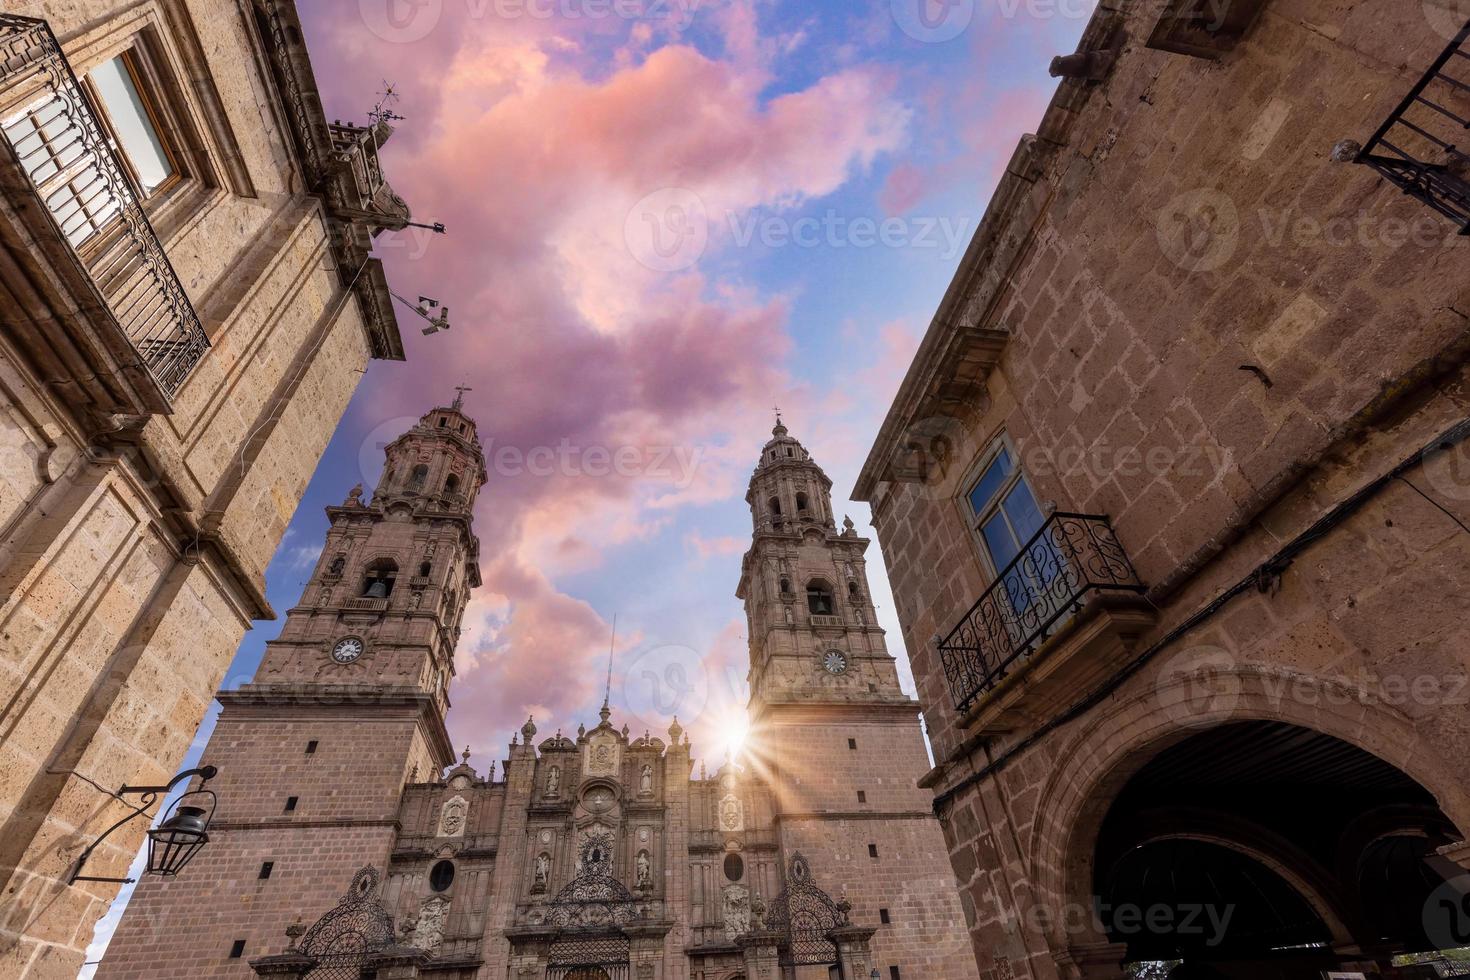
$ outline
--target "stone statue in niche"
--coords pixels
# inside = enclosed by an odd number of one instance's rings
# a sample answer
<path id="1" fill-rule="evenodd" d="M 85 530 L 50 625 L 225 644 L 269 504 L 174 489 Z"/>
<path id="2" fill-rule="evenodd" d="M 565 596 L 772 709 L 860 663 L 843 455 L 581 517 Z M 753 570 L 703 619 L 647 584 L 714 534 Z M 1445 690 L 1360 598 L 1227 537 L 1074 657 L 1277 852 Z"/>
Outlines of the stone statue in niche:
<path id="1" fill-rule="evenodd" d="M 330 574 L 339 576 L 344 572 L 345 568 L 346 560 L 344 555 L 339 554 L 332 562 L 329 569 Z"/>
<path id="2" fill-rule="evenodd" d="M 432 952 L 442 943 L 449 902 L 442 898 L 436 898 L 422 906 L 411 945 Z"/>
<path id="3" fill-rule="evenodd" d="M 561 777 L 561 771 L 559 767 L 553 765 L 549 772 L 546 785 L 546 795 L 550 797 L 559 796 Z"/>
<path id="4" fill-rule="evenodd" d="M 653 767 L 649 764 L 644 764 L 641 771 L 640 784 L 639 791 L 641 795 L 651 795 L 653 791 Z"/>
<path id="5" fill-rule="evenodd" d="M 752 926 L 752 905 L 748 889 L 741 884 L 730 884 L 723 890 L 723 921 L 727 940 L 733 942 L 740 936 L 750 931 Z"/>
<path id="6" fill-rule="evenodd" d="M 441 810 L 441 817 L 439 829 L 439 836 L 458 836 L 462 834 L 465 828 L 468 805 L 463 797 L 457 796 L 445 802 Z"/>
<path id="7" fill-rule="evenodd" d="M 646 891 L 652 888 L 652 873 L 650 856 L 648 850 L 641 850 L 637 856 L 636 863 L 637 885 L 639 891 Z"/>
<path id="8" fill-rule="evenodd" d="M 784 608 L 784 614 L 786 622 L 789 625 L 794 624 L 794 611 L 790 605 L 786 605 Z"/>
<path id="9" fill-rule="evenodd" d="M 547 853 L 543 852 L 535 858 L 533 874 L 533 892 L 541 893 L 546 891 L 549 883 L 550 859 Z"/>

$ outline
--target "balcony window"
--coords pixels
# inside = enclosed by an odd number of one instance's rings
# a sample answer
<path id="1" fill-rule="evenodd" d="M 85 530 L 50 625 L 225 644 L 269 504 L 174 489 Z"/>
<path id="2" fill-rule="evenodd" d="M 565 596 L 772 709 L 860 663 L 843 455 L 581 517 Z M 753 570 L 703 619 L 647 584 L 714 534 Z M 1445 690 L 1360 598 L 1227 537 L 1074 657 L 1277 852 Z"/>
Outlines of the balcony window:
<path id="1" fill-rule="evenodd" d="M 121 216 L 121 202 L 108 183 L 107 162 L 85 139 L 65 99 L 49 93 L 2 122 L 5 136 L 16 147 L 22 164 L 35 184 L 45 190 L 45 202 L 73 248 L 81 248 Z M 83 80 L 83 91 L 96 108 L 108 146 L 119 151 L 118 158 L 141 198 L 146 198 L 178 178 L 179 171 L 156 126 L 157 113 L 144 98 L 139 82 L 137 55 L 130 51 L 96 67 Z"/>
<path id="2" fill-rule="evenodd" d="M 1045 519 L 1037 500 L 1007 444 L 1000 442 L 968 494 L 968 502 L 974 527 L 992 569 L 998 573 L 1012 565 L 1024 547 L 1043 526 Z M 1018 563 L 1001 577 L 1006 578 L 1004 588 L 1015 612 L 1023 613 L 1037 587 L 1044 587 L 1056 574 L 1058 563 L 1050 552 L 1044 549 L 1038 562 Z"/>
<path id="3" fill-rule="evenodd" d="M 98 66 L 87 75 L 87 80 L 108 124 L 115 143 L 122 151 L 132 176 L 146 199 L 179 177 L 179 169 L 160 132 L 157 108 L 145 98 L 136 54 L 130 51 Z"/>
<path id="4" fill-rule="evenodd" d="M 0 155 L 7 183 L 16 169 L 49 215 L 55 233 L 71 247 L 107 304 L 111 327 L 124 334 L 165 399 L 173 397 L 210 346 L 201 322 L 152 225 L 143 202 L 182 177 L 155 102 L 142 41 L 123 54 L 94 68 L 87 76 L 78 79 L 46 21 L 0 13 L 0 47 L 14 55 L 0 63 L 0 90 L 35 85 L 7 94 L 10 115 L 0 116 L 0 132 L 9 149 Z"/>

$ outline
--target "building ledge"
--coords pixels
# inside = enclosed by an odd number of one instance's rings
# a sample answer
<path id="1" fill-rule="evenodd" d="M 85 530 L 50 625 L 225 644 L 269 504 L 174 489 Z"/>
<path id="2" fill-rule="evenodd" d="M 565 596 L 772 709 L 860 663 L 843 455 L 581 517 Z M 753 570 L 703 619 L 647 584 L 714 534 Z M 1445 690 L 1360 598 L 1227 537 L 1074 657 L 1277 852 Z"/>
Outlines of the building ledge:
<path id="1" fill-rule="evenodd" d="M 1140 595 L 1093 594 L 1072 617 L 1030 654 L 1024 662 L 988 691 L 961 718 L 960 725 L 969 737 L 954 755 L 968 753 L 972 740 L 1044 724 L 1124 666 L 1140 640 L 1157 622 L 1157 611 Z"/>

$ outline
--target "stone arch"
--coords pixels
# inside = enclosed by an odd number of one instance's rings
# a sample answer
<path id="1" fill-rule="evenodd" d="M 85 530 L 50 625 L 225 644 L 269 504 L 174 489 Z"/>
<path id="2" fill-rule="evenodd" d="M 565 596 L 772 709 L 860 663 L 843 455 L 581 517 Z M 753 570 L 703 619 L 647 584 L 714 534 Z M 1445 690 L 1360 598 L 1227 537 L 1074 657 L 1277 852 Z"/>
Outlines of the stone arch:
<path id="1" fill-rule="evenodd" d="M 1094 876 L 1094 856 L 1102 821 L 1128 780 L 1160 752 L 1198 733 L 1234 721 L 1281 722 L 1329 736 L 1362 750 L 1395 767 L 1426 790 L 1463 837 L 1470 822 L 1470 800 L 1464 790 L 1425 763 L 1437 754 L 1403 715 L 1338 681 L 1285 671 L 1233 668 L 1163 678 L 1143 691 L 1097 712 L 1060 746 L 1038 802 L 1028 850 L 1033 905 L 1047 911 L 1089 907 Z M 1043 930 L 1054 952 L 1108 943 L 1089 919 L 1082 933 L 1066 936 L 1060 916 L 1044 918 Z M 1319 695 L 1311 705 L 1296 697 L 1284 696 L 1274 683 L 1296 684 L 1295 691 L 1314 689 Z"/>
<path id="2" fill-rule="evenodd" d="M 1173 840 L 1189 840 L 1223 847 L 1249 858 L 1279 877 L 1307 903 L 1332 933 L 1335 942 L 1346 943 L 1353 941 L 1349 921 L 1351 910 L 1345 908 L 1333 893 L 1327 869 L 1315 867 L 1315 863 L 1288 840 L 1229 816 L 1185 807 L 1174 807 L 1158 813 L 1138 828 L 1137 840 L 1140 845 Z"/>

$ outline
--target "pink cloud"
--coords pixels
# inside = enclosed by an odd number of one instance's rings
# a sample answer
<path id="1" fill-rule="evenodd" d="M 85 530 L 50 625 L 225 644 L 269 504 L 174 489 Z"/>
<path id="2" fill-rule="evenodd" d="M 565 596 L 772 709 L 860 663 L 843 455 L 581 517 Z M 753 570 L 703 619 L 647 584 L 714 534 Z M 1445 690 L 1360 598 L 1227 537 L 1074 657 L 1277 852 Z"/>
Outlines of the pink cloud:
<path id="1" fill-rule="evenodd" d="M 410 119 L 385 149 L 385 170 L 420 219 L 446 221 L 451 234 L 419 250 L 379 241 L 398 291 L 440 297 L 455 311 L 453 331 L 425 341 L 405 316 L 410 364 L 377 369 L 401 381 L 377 387 L 358 424 L 422 411 L 426 399 L 466 380 L 491 469 L 475 515 L 486 580 L 467 613 L 454 691 L 451 724 L 457 741 L 499 742 L 534 712 L 542 722 L 568 722 L 594 698 L 611 627 L 591 605 L 561 590 L 558 577 L 598 567 L 612 547 L 657 533 L 679 506 L 729 497 L 740 489 L 758 445 L 740 437 L 791 382 L 784 364 L 791 351 L 786 298 L 758 295 L 742 284 L 712 281 L 698 265 L 669 274 L 646 267 L 627 245 L 625 222 L 637 201 L 665 187 L 696 193 L 711 217 L 826 196 L 905 141 L 908 118 L 884 72 L 859 66 L 825 75 L 804 89 L 762 101 L 753 62 L 766 57 L 751 4 L 735 4 L 724 13 L 725 60 L 673 42 L 598 75 L 581 62 L 589 36 L 570 25 L 513 24 L 500 34 L 478 24 L 446 25 L 416 45 L 384 47 L 322 24 L 328 43 L 315 45 L 320 76 L 362 92 L 378 86 L 376 57 L 413 53 L 403 85 Z M 629 471 L 588 466 L 589 452 L 638 452 L 643 463 Z M 555 463 L 543 473 L 508 464 L 538 449 L 550 450 Z M 722 555 L 735 553 L 733 539 L 693 544 Z M 721 646 L 718 657 L 744 656 L 744 642 Z M 652 461 L 660 450 L 675 450 L 676 463 Z M 654 44 L 661 36 L 646 31 L 631 44 Z M 729 245 L 716 232 L 710 254 Z"/>
<path id="2" fill-rule="evenodd" d="M 925 173 L 918 167 L 910 163 L 903 163 L 894 167 L 889 173 L 879 195 L 880 205 L 887 215 L 902 215 L 914 207 L 929 188 Z"/>
<path id="3" fill-rule="evenodd" d="M 707 538 L 697 532 L 691 532 L 685 536 L 685 545 L 702 561 L 717 557 L 729 557 L 743 554 L 750 544 L 747 539 L 730 536 Z"/>

